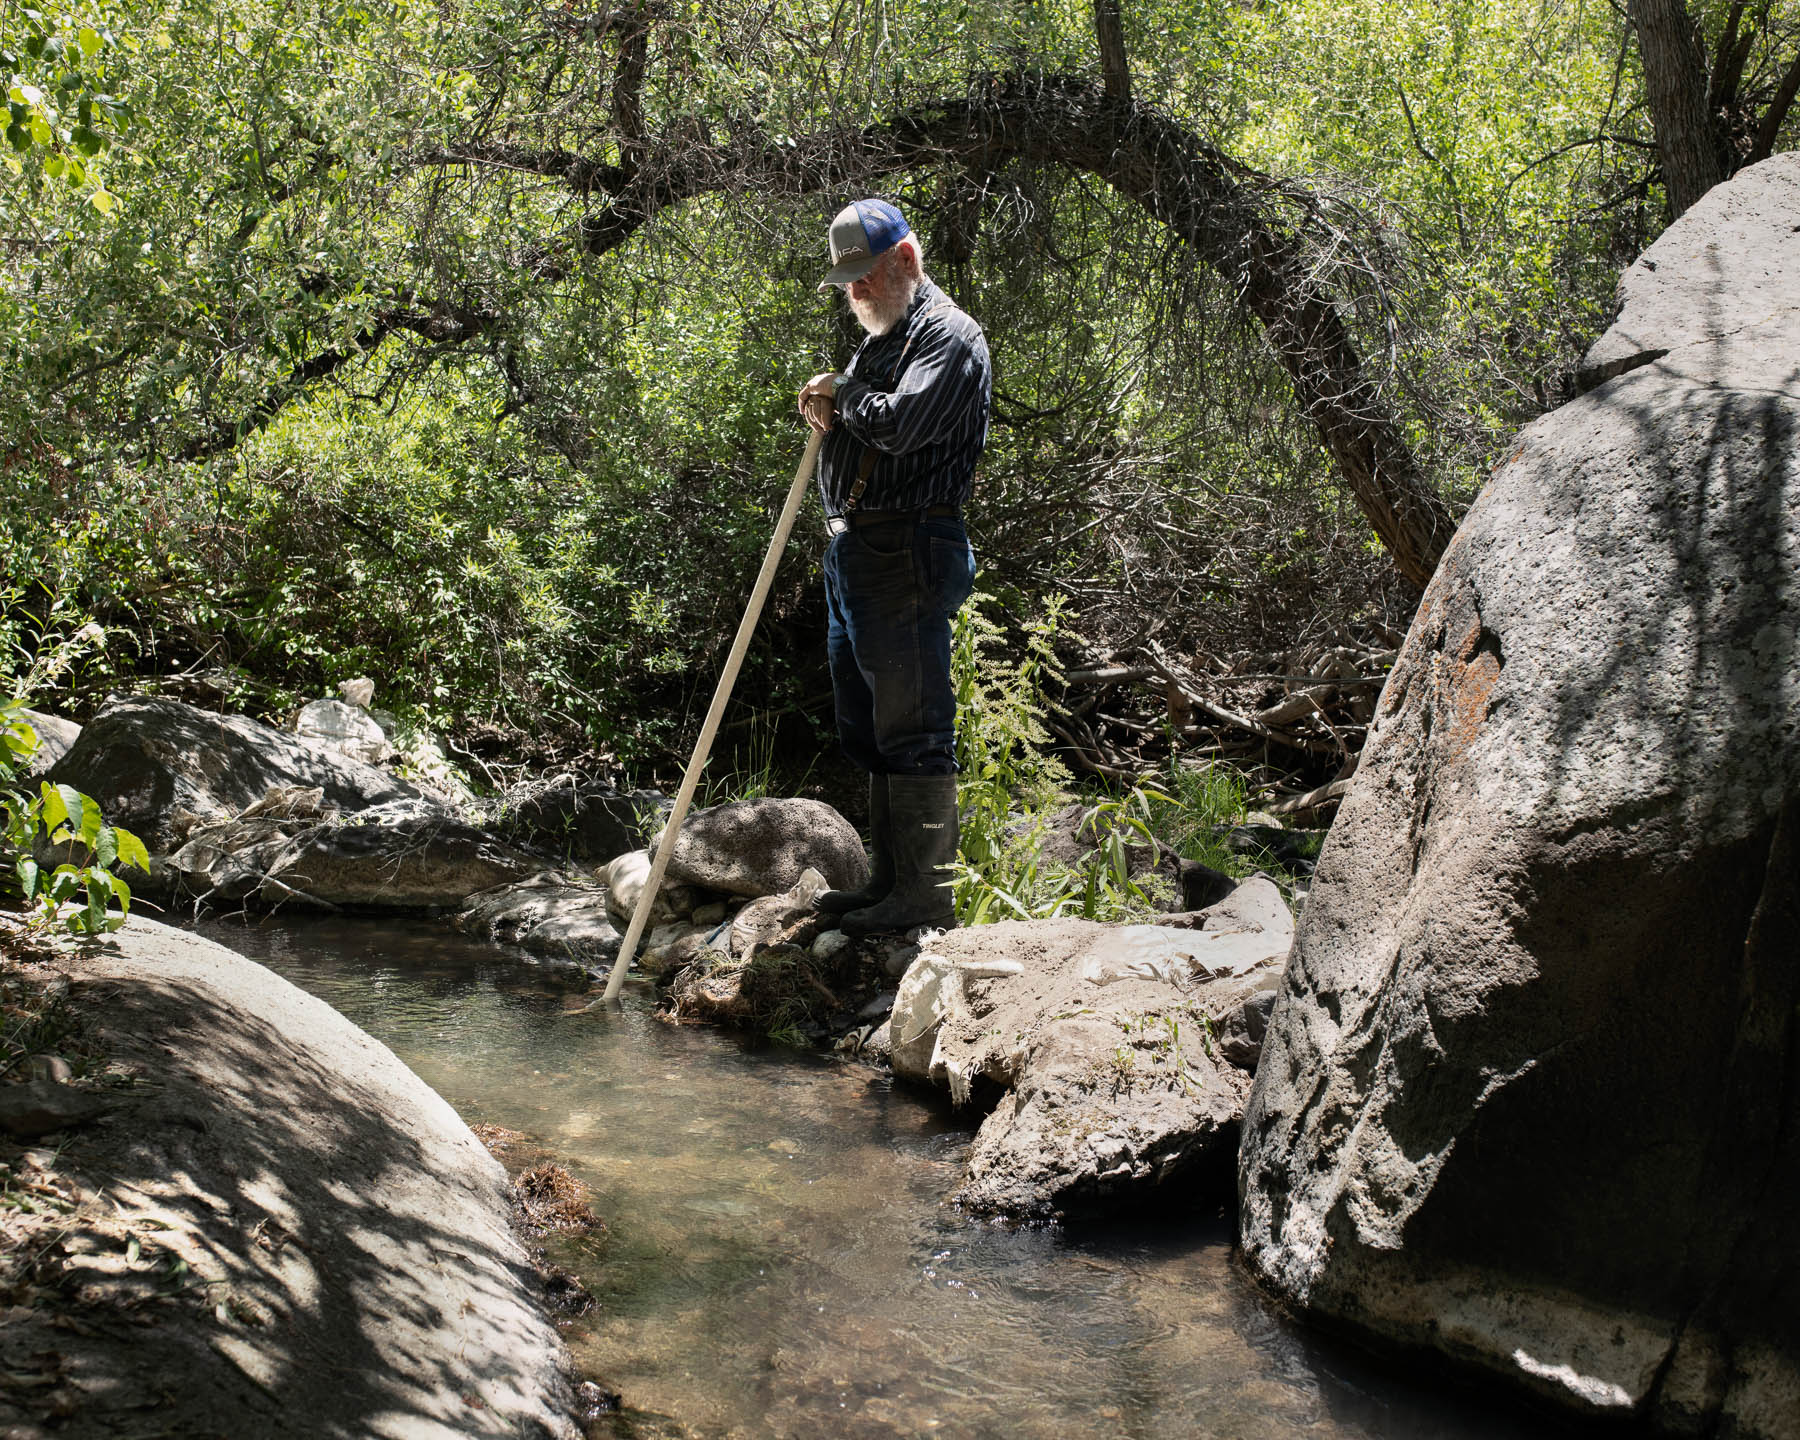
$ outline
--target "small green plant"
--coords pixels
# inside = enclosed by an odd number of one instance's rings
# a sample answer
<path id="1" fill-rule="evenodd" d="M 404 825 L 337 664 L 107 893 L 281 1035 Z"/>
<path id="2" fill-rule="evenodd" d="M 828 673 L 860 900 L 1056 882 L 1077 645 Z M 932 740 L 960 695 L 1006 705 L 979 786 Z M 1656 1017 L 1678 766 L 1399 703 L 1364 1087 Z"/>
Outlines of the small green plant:
<path id="1" fill-rule="evenodd" d="M 128 830 L 107 824 L 97 803 L 73 787 L 42 782 L 35 797 L 15 787 L 21 773 L 39 746 L 37 734 L 25 717 L 23 700 L 0 701 L 0 893 L 10 893 L 47 924 L 60 915 L 72 934 L 93 936 L 119 929 L 129 913 L 131 889 L 115 868 L 149 869 L 149 856 L 143 842 Z M 37 857 L 39 838 L 87 857 L 84 864 L 65 861 L 46 870 Z"/>
<path id="2" fill-rule="evenodd" d="M 816 757 L 797 778 L 783 770 L 777 758 L 778 715 L 773 710 L 757 709 L 750 713 L 747 724 L 747 736 L 738 746 L 736 752 L 737 766 L 718 776 L 704 775 L 698 805 L 708 807 L 729 802 L 796 793 L 805 786 L 816 763 Z"/>

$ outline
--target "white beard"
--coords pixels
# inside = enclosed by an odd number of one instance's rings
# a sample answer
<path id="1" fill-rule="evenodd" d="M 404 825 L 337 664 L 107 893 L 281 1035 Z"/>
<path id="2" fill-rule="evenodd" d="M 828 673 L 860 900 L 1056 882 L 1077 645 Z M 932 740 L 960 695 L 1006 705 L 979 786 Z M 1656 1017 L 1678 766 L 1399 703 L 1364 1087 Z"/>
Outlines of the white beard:
<path id="1" fill-rule="evenodd" d="M 905 314 L 917 292 L 918 282 L 909 280 L 891 293 L 860 300 L 846 293 L 846 298 L 859 324 L 872 336 L 882 336 L 889 332 Z"/>

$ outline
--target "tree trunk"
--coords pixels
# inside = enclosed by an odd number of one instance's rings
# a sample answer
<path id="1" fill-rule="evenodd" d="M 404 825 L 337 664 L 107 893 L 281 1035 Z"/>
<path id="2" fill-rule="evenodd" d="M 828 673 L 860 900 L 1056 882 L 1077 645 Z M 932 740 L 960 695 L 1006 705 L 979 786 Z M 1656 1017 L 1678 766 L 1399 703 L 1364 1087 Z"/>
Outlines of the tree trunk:
<path id="1" fill-rule="evenodd" d="M 1635 29 L 1671 216 L 1676 218 L 1728 174 L 1727 158 L 1713 114 L 1708 72 L 1699 32 L 1681 0 L 1628 0 L 1628 14 Z"/>
<path id="2" fill-rule="evenodd" d="M 1124 38 L 1120 0 L 1095 0 L 1094 9 L 1095 28 L 1105 92 L 1108 97 L 1121 101 L 1129 99 L 1131 91 L 1128 57 Z"/>

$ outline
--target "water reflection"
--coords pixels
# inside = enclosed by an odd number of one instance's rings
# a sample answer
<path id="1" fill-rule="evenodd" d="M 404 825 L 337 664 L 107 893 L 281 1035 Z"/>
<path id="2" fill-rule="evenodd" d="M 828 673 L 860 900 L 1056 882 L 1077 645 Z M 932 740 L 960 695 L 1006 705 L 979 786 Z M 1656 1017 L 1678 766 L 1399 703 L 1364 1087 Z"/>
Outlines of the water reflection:
<path id="1" fill-rule="evenodd" d="M 1173 1437 L 1523 1440 L 1547 1428 L 1460 1394 L 1419 1393 L 1285 1325 L 1233 1267 L 1224 1218 L 1163 1219 L 1070 1234 L 975 1225 L 944 1206 L 971 1135 L 938 1107 L 862 1068 L 745 1047 L 713 1031 L 673 1027 L 653 1017 L 644 990 L 629 986 L 623 1011 L 572 1018 L 563 1007 L 581 983 L 423 924 L 287 919 L 254 927 L 211 921 L 203 932 L 267 963 L 386 1042 L 466 1118 L 520 1129 L 546 1144 L 592 1190 L 607 1233 L 557 1248 L 552 1257 L 582 1275 L 602 1305 L 571 1341 L 582 1361 L 627 1397 L 620 1433 L 644 1436 L 896 1437 Z"/>

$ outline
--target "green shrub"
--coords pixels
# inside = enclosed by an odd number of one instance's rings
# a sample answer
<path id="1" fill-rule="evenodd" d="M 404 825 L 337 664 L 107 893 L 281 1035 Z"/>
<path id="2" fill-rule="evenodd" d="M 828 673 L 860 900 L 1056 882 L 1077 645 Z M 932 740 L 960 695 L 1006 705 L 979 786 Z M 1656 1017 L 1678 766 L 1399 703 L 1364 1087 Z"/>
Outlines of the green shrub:
<path id="1" fill-rule="evenodd" d="M 1233 852 L 1221 833 L 1242 818 L 1249 791 L 1243 775 L 1225 764 L 1172 765 L 1159 782 L 1147 777 L 1128 787 L 1080 794 L 1068 769 L 1048 751 L 1053 740 L 1044 723 L 1047 682 L 1059 675 L 1053 648 L 1066 616 L 1060 600 L 1052 599 L 1039 617 L 1022 623 L 1022 658 L 1012 663 L 1002 657 L 1007 633 L 988 612 L 998 608 L 993 597 L 978 593 L 958 617 L 953 632 L 952 671 L 958 706 L 959 801 L 963 837 L 956 867 L 955 900 L 960 922 L 969 926 L 1011 919 L 1048 919 L 1069 916 L 1114 922 L 1148 918 L 1167 884 L 1159 877 L 1132 873 L 1132 848 L 1150 847 L 1242 878 L 1254 868 L 1253 859 Z M 1070 865 L 1046 859 L 1043 846 L 1051 820 L 1073 802 L 1087 806 L 1078 833 L 1091 852 L 1082 864 Z"/>
<path id="2" fill-rule="evenodd" d="M 148 869 L 149 857 L 143 842 L 128 830 L 106 824 L 99 805 L 73 787 L 42 782 L 35 798 L 16 788 L 21 772 L 39 747 L 36 731 L 24 717 L 22 699 L 0 700 L 0 896 L 21 902 L 42 923 L 52 923 L 59 915 L 73 934 L 91 936 L 120 929 L 129 913 L 131 889 L 114 867 Z M 78 844 L 87 863 L 63 862 L 46 871 L 35 855 L 40 838 L 75 853 Z"/>

